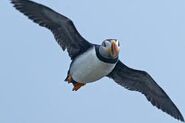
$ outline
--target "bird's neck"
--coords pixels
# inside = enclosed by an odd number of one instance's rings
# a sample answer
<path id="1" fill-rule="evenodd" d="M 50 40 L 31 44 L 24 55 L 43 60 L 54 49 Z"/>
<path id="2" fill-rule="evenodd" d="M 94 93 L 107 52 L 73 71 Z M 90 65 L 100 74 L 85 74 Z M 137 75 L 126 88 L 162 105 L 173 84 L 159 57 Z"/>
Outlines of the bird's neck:
<path id="1" fill-rule="evenodd" d="M 101 60 L 103 62 L 107 63 L 114 64 L 118 61 L 118 57 L 114 58 L 107 58 L 101 55 L 99 51 L 99 47 L 101 46 L 95 46 L 96 55 L 100 61 Z"/>

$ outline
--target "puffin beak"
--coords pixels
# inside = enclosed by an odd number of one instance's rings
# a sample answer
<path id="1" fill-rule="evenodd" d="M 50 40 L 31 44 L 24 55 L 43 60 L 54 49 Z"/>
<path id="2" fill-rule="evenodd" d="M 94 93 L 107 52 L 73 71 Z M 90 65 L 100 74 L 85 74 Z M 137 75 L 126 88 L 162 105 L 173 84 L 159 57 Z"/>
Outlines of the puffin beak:
<path id="1" fill-rule="evenodd" d="M 119 52 L 120 48 L 119 50 L 118 43 L 116 41 L 112 41 L 111 44 L 111 53 L 114 58 L 116 58 L 118 56 Z"/>

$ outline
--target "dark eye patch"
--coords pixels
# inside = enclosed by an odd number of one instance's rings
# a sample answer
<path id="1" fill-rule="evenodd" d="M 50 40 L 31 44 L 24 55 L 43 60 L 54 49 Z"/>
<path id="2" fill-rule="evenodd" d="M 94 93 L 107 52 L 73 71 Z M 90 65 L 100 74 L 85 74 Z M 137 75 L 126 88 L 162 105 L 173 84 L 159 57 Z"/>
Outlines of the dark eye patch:
<path id="1" fill-rule="evenodd" d="M 103 41 L 102 46 L 106 47 L 106 43 L 104 42 Z"/>

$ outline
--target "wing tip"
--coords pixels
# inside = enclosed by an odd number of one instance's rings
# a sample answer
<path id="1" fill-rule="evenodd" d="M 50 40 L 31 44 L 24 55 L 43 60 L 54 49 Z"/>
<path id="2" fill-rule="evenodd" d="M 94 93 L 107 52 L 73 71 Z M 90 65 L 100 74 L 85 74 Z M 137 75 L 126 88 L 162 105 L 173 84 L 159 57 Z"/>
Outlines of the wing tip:
<path id="1" fill-rule="evenodd" d="M 185 122 L 183 117 L 182 114 L 179 114 L 178 118 L 175 118 L 183 122 Z"/>

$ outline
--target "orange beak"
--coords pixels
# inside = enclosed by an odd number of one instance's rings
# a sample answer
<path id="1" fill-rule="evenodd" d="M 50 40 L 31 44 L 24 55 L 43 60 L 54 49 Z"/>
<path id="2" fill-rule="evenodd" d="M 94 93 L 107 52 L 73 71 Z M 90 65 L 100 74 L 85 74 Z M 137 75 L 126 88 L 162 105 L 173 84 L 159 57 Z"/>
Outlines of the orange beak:
<path id="1" fill-rule="evenodd" d="M 119 50 L 119 48 L 116 42 L 114 40 L 111 44 L 111 53 L 114 58 L 116 58 L 118 56 L 120 48 Z"/>

